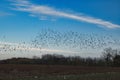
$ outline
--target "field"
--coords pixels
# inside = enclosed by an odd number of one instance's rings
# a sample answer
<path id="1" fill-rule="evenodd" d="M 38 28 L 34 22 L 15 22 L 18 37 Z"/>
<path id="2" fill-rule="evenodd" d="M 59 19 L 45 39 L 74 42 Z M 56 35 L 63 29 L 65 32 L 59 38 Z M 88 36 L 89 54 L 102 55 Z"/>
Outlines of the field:
<path id="1" fill-rule="evenodd" d="M 78 66 L 56 65 L 34 65 L 28 64 L 30 65 L 26 64 L 27 65 L 23 64 L 0 64 L 0 80 L 120 80 L 120 67 L 90 67 Z"/>

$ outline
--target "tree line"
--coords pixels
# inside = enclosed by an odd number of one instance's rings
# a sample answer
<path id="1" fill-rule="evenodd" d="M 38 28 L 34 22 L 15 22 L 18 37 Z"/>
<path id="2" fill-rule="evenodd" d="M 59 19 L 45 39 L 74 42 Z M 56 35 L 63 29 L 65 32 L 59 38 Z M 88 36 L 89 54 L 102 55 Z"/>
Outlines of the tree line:
<path id="1" fill-rule="evenodd" d="M 96 58 L 89 57 L 85 58 L 78 56 L 67 56 L 69 57 L 57 54 L 46 54 L 42 55 L 42 57 L 41 58 L 36 56 L 35 55 L 32 59 L 28 58 L 15 58 L 3 60 L 0 61 L 0 64 L 38 64 L 53 65 L 74 65 L 89 66 L 120 66 L 120 50 L 117 49 L 107 48 L 106 49 L 105 48 L 103 52 L 101 56 L 102 57 Z"/>

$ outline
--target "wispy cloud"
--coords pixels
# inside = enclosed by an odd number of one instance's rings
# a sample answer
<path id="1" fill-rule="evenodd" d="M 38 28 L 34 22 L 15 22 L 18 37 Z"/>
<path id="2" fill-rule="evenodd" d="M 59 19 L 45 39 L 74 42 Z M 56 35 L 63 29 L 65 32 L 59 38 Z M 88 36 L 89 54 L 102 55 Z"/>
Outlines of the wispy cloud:
<path id="1" fill-rule="evenodd" d="M 12 1 L 14 6 L 16 7 L 13 9 L 17 10 L 27 12 L 31 14 L 36 15 L 38 17 L 40 17 L 42 15 L 50 16 L 61 17 L 72 19 L 84 22 L 90 23 L 104 27 L 113 29 L 114 28 L 120 28 L 120 25 L 114 24 L 108 21 L 103 20 L 98 18 L 95 18 L 90 16 L 80 15 L 76 15 L 72 13 L 68 13 L 63 11 L 58 10 L 54 8 L 42 5 L 37 5 L 32 3 L 27 0 L 15 0 L 17 1 Z"/>
<path id="2" fill-rule="evenodd" d="M 0 11 L 0 17 L 6 16 L 10 16 L 13 15 L 13 14 L 6 12 Z"/>

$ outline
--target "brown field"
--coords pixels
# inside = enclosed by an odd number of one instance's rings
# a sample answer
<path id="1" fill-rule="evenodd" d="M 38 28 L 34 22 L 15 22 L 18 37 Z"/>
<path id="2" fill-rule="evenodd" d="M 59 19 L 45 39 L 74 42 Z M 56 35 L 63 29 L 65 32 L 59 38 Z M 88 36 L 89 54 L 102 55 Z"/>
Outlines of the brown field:
<path id="1" fill-rule="evenodd" d="M 113 72 L 120 72 L 120 67 L 91 67 L 77 66 L 62 65 L 33 65 L 29 64 L 31 65 L 28 64 L 24 65 L 26 64 L 19 65 L 21 64 L 0 64 L 0 72 L 4 72 L 7 73 L 16 71 L 21 72 L 27 72 L 32 73 L 30 72 L 34 73 L 32 72 L 38 72 L 40 74 L 77 74 L 92 73 L 98 73 Z"/>
<path id="2" fill-rule="evenodd" d="M 62 74 L 60 75 L 65 74 L 78 74 L 93 73 L 100 73 L 115 72 L 120 72 L 120 67 L 90 67 L 76 66 L 71 66 L 65 65 L 67 66 L 63 65 L 33 65 L 29 64 L 31 65 L 25 64 L 27 65 L 23 64 L 22 65 L 18 64 L 0 64 L 0 74 L 1 72 L 8 73 L 20 72 L 23 73 L 21 72 L 35 74 L 43 75 L 41 74 L 50 75 L 58 75 Z"/>
<path id="3" fill-rule="evenodd" d="M 55 76 L 55 78 L 53 77 L 52 78 L 52 80 L 57 80 L 58 80 L 60 79 L 56 79 L 56 78 L 56 76 L 71 75 L 69 76 L 73 78 L 75 77 L 76 78 L 78 77 L 79 78 L 81 77 L 77 75 L 80 75 L 95 74 L 100 77 L 101 76 L 102 76 L 101 78 L 103 78 L 103 74 L 104 75 L 103 73 L 111 73 L 113 74 L 111 74 L 109 75 L 114 75 L 114 78 L 109 80 L 115 80 L 113 79 L 120 80 L 120 73 L 120 67 L 89 67 L 79 66 L 75 66 L 59 65 L 39 65 L 23 64 L 19 65 L 21 64 L 0 64 L 0 80 L 28 80 L 26 79 L 30 80 L 36 80 L 36 79 L 33 79 L 30 77 L 33 76 L 51 76 Z M 37 80 L 48 80 L 46 79 L 37 79 Z M 116 74 L 114 74 L 112 73 L 119 73 L 116 77 Z M 87 79 L 81 78 L 83 79 L 81 80 L 89 80 Z M 89 76 L 92 77 L 94 77 L 93 75 Z M 25 79 L 22 77 L 28 77 L 26 78 Z M 75 80 L 80 80 L 78 79 L 72 79 Z M 65 78 L 64 77 L 60 77 L 61 78 Z M 102 75 L 98 75 L 98 74 L 101 74 Z M 108 77 L 104 76 L 105 77 L 107 78 Z M 58 76 L 57 78 L 60 78 L 59 77 Z M 117 76 L 119 78 L 116 78 Z M 68 79 L 70 80 L 72 78 Z M 105 80 L 107 79 L 103 79 L 103 80 Z M 46 78 L 48 77 L 43 77 Z M 22 79 L 19 78 L 23 78 L 23 79 Z M 94 80 L 94 78 L 92 79 L 93 80 Z M 95 75 L 95 77 L 97 76 Z M 108 74 L 107 76 L 109 76 Z M 74 76 L 75 75 L 77 76 Z M 100 79 L 101 80 L 102 80 L 102 79 Z"/>

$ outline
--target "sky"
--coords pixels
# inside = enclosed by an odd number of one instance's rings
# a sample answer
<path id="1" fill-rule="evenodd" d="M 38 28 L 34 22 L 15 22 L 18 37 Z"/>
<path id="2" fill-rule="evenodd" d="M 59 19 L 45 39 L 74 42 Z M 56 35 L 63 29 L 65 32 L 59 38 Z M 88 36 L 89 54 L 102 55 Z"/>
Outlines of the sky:
<path id="1" fill-rule="evenodd" d="M 45 53 L 57 53 L 67 55 L 91 56 L 95 57 L 100 56 L 100 53 L 103 48 L 109 47 L 116 48 L 120 48 L 120 36 L 119 38 L 120 32 L 120 9 L 119 11 L 120 5 L 120 0 L 68 0 L 0 0 L 0 47 L 1 59 L 5 58 L 18 57 L 30 57 L 34 55 L 38 56 Z M 6 50 L 3 51 L 4 47 L 7 49 L 9 49 L 5 46 L 8 45 L 14 50 L 13 47 L 17 50 L 14 51 Z M 34 41 L 34 44 L 32 44 L 32 41 Z M 107 44 L 104 47 L 103 44 Z M 18 51 L 22 49 L 22 52 Z M 23 50 L 27 50 L 28 51 L 23 51 Z M 46 32 L 47 34 L 46 36 L 45 34 Z M 43 37 L 47 36 L 47 38 Z M 80 36 L 83 35 L 82 37 Z M 45 40 L 42 39 L 44 38 Z M 24 46 L 25 48 L 22 47 Z"/>

